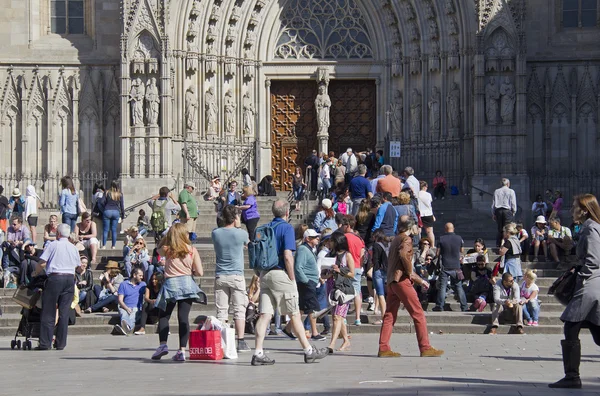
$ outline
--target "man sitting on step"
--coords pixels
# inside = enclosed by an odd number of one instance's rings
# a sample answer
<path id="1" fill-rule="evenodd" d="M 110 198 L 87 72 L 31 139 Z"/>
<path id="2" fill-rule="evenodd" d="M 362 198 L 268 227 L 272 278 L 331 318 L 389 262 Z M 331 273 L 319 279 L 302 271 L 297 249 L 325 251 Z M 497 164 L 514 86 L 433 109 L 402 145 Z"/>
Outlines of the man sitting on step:
<path id="1" fill-rule="evenodd" d="M 489 334 L 493 335 L 497 334 L 497 329 L 499 325 L 499 317 L 503 314 L 516 322 L 517 328 L 516 334 L 524 334 L 523 325 L 523 314 L 522 305 L 519 304 L 520 298 L 520 289 L 518 284 L 514 281 L 513 276 L 507 272 L 503 274 L 502 279 L 497 282 L 493 290 L 493 298 L 495 304 L 492 315 L 492 327 Z"/>
<path id="2" fill-rule="evenodd" d="M 142 269 L 138 267 L 134 267 L 131 272 L 130 279 L 121 283 L 118 290 L 118 308 L 120 316 L 120 324 L 115 325 L 115 330 L 124 335 L 128 335 L 134 328 L 140 317 L 146 287 L 146 283 L 142 281 L 143 277 L 143 273 Z"/>

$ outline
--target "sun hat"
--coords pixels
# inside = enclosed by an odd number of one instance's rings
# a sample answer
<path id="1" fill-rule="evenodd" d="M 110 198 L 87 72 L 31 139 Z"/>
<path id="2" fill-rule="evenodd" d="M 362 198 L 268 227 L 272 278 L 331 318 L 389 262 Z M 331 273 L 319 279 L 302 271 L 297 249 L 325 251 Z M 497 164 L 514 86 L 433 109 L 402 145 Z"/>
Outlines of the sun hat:
<path id="1" fill-rule="evenodd" d="M 546 224 L 546 220 L 544 216 L 542 215 L 541 215 L 536 218 L 536 223 L 539 223 Z"/>
<path id="2" fill-rule="evenodd" d="M 332 202 L 331 200 L 326 198 L 327 199 L 323 199 L 321 203 L 322 207 L 326 209 L 330 209 L 332 206 Z"/>
<path id="3" fill-rule="evenodd" d="M 119 263 L 113 260 L 109 260 L 105 267 L 105 269 L 119 269 Z"/>
<path id="4" fill-rule="evenodd" d="M 14 188 L 12 192 L 12 197 L 19 197 L 21 194 L 19 188 Z"/>

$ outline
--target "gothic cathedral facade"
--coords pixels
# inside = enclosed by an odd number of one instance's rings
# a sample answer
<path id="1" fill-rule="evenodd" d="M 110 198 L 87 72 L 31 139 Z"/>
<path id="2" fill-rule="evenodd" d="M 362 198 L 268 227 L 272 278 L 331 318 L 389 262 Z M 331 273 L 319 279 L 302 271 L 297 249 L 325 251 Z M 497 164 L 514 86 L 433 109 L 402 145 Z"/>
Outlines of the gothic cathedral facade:
<path id="1" fill-rule="evenodd" d="M 2 8 L 0 39 L 0 183 L 5 185 L 26 180 L 39 186 L 54 184 L 56 175 L 121 180 L 125 194 L 141 198 L 152 195 L 161 185 L 180 186 L 182 180 L 192 180 L 203 187 L 214 174 L 224 179 L 236 178 L 244 167 L 259 179 L 271 174 L 279 191 L 290 189 L 290 177 L 311 150 L 340 153 L 350 146 L 357 152 L 368 148 L 389 150 L 390 142 L 400 142 L 400 158 L 388 158 L 394 167 L 413 166 L 419 178 L 431 180 L 436 170 L 443 170 L 450 184 L 471 195 L 476 207 L 482 191 L 494 191 L 501 177 L 510 177 L 519 196 L 527 201 L 547 188 L 560 189 L 567 195 L 600 187 L 600 173 L 596 167 L 600 145 L 600 0 L 22 0 L 0 0 Z"/>

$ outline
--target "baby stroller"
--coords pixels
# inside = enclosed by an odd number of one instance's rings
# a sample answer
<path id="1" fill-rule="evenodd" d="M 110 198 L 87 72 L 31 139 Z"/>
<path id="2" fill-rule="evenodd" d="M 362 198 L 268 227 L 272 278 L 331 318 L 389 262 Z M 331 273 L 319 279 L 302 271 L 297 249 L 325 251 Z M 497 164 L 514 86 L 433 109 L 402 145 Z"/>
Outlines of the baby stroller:
<path id="1" fill-rule="evenodd" d="M 39 340 L 40 331 L 40 327 L 42 288 L 47 277 L 38 277 L 33 279 L 29 286 L 19 288 L 13 297 L 13 300 L 24 308 L 21 311 L 21 318 L 14 338 L 11 342 L 11 349 L 15 349 L 32 350 L 32 339 Z M 18 338 L 23 337 L 26 339 L 22 342 Z"/>

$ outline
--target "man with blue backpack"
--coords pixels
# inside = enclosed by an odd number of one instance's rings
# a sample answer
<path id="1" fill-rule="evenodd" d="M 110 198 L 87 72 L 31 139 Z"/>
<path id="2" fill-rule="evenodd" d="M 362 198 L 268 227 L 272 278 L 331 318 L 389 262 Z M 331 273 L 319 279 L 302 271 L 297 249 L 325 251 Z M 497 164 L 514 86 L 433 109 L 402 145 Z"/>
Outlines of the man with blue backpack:
<path id="1" fill-rule="evenodd" d="M 304 363 L 312 363 L 327 356 L 328 348 L 317 349 L 308 342 L 300 316 L 298 294 L 294 270 L 294 258 L 293 253 L 296 249 L 294 227 L 288 223 L 290 205 L 286 200 L 280 199 L 273 203 L 272 210 L 274 217 L 273 221 L 256 229 L 255 234 L 255 240 L 249 244 L 249 251 L 250 267 L 260 274 L 260 291 L 259 306 L 260 316 L 256 325 L 256 348 L 251 362 L 252 366 L 272 365 L 276 362 L 263 352 L 263 345 L 267 328 L 276 309 L 281 315 L 289 315 L 293 330 L 297 335 L 304 350 Z"/>

